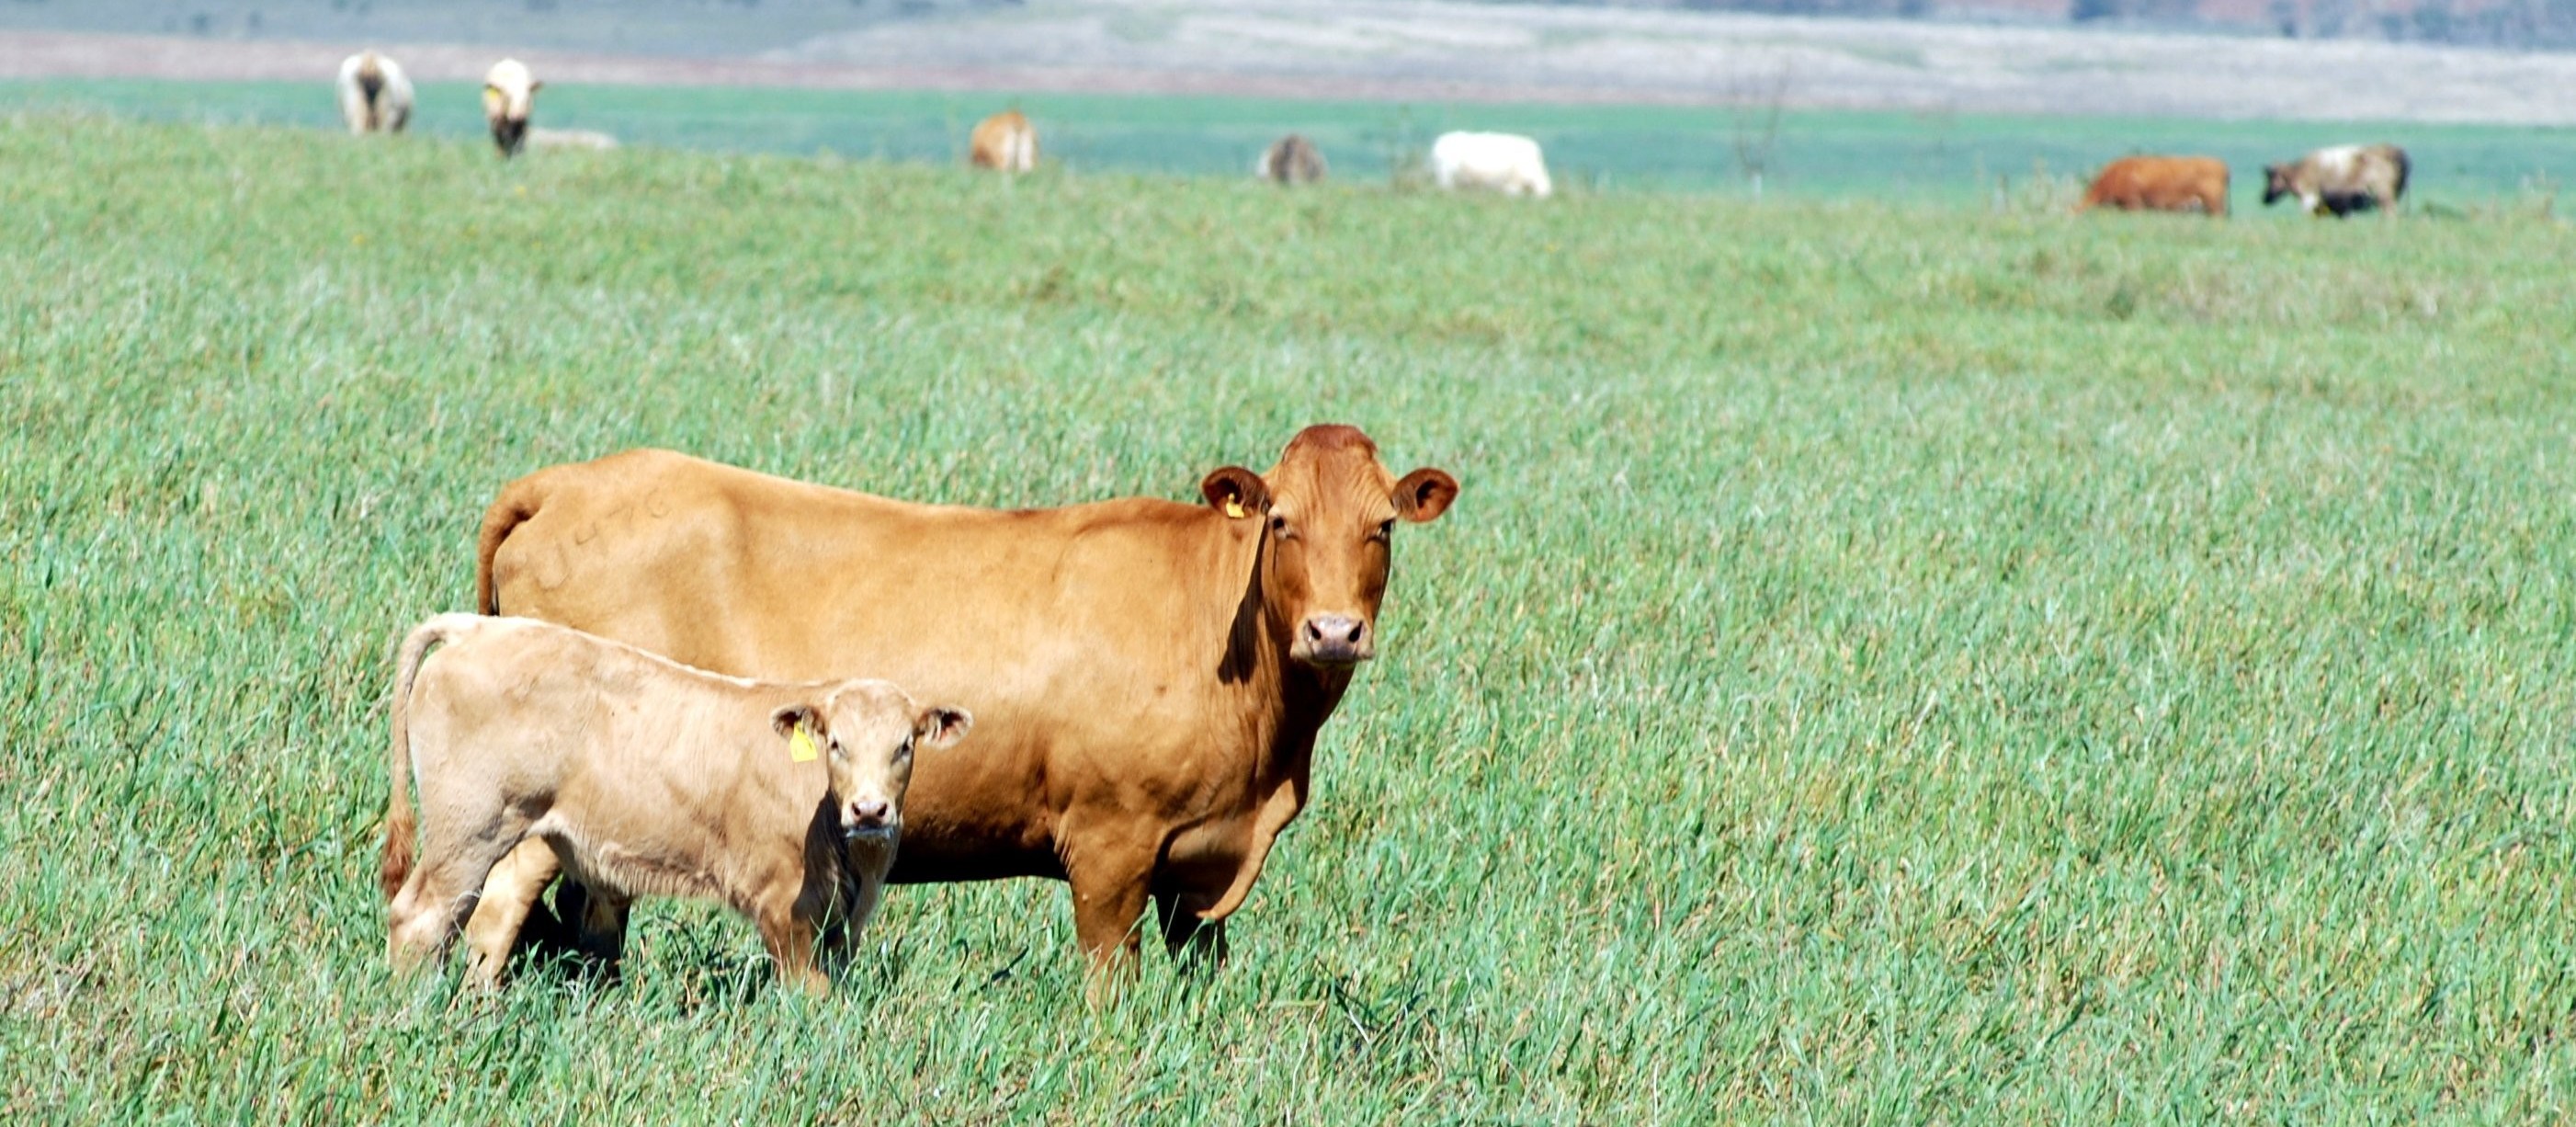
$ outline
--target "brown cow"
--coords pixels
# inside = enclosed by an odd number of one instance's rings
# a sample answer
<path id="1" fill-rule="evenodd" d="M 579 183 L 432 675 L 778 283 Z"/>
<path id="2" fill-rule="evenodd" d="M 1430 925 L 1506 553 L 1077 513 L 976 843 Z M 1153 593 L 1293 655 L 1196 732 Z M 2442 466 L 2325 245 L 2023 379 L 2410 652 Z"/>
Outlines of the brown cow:
<path id="1" fill-rule="evenodd" d="M 1267 475 L 1229 465 L 1204 477 L 1201 506 L 1137 497 L 1055 509 L 1001 511 L 908 503 L 766 476 L 657 450 L 544 470 L 507 485 L 487 515 L 480 544 L 479 605 L 614 636 L 697 666 L 780 680 L 865 672 L 974 710 L 978 754 L 924 762 L 911 791 L 904 848 L 890 878 L 899 884 L 1038 876 L 1070 882 L 1079 941 L 1096 968 L 1133 967 L 1136 924 L 1150 896 L 1172 951 L 1222 960 L 1224 920 L 1245 901 L 1279 833 L 1306 805 L 1313 743 L 1361 664 L 1376 653 L 1375 619 L 1389 578 L 1393 525 L 1437 519 L 1456 496 L 1457 482 L 1438 468 L 1391 475 L 1368 437 L 1351 426 L 1315 426 L 1296 435 Z M 523 850 L 491 878 L 540 886 L 553 875 L 550 856 Z M 615 912 L 584 911 L 586 929 L 614 932 Z"/>
<path id="2" fill-rule="evenodd" d="M 2393 144 L 2347 145 L 2315 150 L 2295 162 L 2267 166 L 2263 202 L 2267 207 L 2285 196 L 2296 196 L 2310 215 L 2343 217 L 2354 211 L 2381 209 L 2392 214 L 2406 189 L 2411 167 L 2407 153 Z"/>
<path id="3" fill-rule="evenodd" d="M 812 988 L 826 983 L 815 963 L 816 935 L 829 924 L 844 938 L 866 924 L 895 855 L 914 749 L 951 746 L 971 722 L 962 711 L 917 706 L 900 688 L 880 681 L 768 685 L 692 670 L 630 646 L 528 619 L 444 615 L 417 627 L 400 646 L 392 704 L 391 783 L 381 881 L 391 904 L 388 947 L 398 969 L 443 952 L 493 865 L 520 845 L 549 850 L 597 896 L 620 901 L 641 893 L 721 900 L 756 920 L 781 978 Z M 473 979 L 484 986 L 495 982 L 508 949 L 505 933 L 498 951 L 477 945 Z M 414 865 L 414 814 L 407 800 L 406 774 L 417 779 L 425 847 Z M 529 896 L 485 905 L 496 913 L 525 916 Z"/>
<path id="4" fill-rule="evenodd" d="M 1037 135 L 1029 120 L 1018 110 L 1010 110 L 990 116 L 976 126 L 970 137 L 970 164 L 975 167 L 994 169 L 1009 173 L 1025 173 L 1033 170 L 1037 161 Z"/>
<path id="5" fill-rule="evenodd" d="M 2207 157 L 2141 156 L 2120 158 L 2105 166 L 2095 177 L 2075 210 L 2080 212 L 2099 205 L 2123 210 L 2200 211 L 2215 219 L 2226 216 L 2230 173 L 2224 161 Z"/>

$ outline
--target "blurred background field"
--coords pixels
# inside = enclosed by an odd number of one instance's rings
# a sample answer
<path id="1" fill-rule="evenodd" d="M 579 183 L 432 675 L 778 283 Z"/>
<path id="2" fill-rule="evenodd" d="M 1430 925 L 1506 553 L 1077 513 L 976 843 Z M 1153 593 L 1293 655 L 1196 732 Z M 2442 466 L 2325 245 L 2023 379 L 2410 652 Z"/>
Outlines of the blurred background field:
<path id="1" fill-rule="evenodd" d="M 2335 123 L 1787 109 L 1772 120 L 1763 108 L 1403 103 L 1202 97 L 825 90 L 746 87 L 684 88 L 567 83 L 549 87 L 540 100 L 545 125 L 605 130 L 632 144 L 742 153 L 835 154 L 844 158 L 958 164 L 973 122 L 1001 107 L 1019 105 L 1035 119 L 1045 156 L 1072 172 L 1246 177 L 1263 146 L 1292 129 L 1314 137 L 1343 181 L 1382 184 L 1448 129 L 1503 129 L 1537 137 L 1561 183 L 1571 188 L 1752 194 L 1747 155 L 1764 166 L 1763 193 L 1816 200 L 1869 198 L 1984 206 L 2009 205 L 2037 183 L 2047 200 L 2072 203 L 2068 183 L 2113 158 L 2136 151 L 2208 153 L 2231 162 L 2235 209 L 2260 216 L 2261 167 L 2325 144 L 2361 139 L 2401 143 L 2416 160 L 2410 200 L 2437 213 L 2478 208 L 2546 209 L 2576 172 L 2576 128 L 2407 122 Z M 53 79 L 0 82 L 0 110 L 79 109 L 151 119 L 338 127 L 327 83 Z M 425 83 L 416 129 L 446 137 L 480 136 L 483 126 L 474 85 Z"/>

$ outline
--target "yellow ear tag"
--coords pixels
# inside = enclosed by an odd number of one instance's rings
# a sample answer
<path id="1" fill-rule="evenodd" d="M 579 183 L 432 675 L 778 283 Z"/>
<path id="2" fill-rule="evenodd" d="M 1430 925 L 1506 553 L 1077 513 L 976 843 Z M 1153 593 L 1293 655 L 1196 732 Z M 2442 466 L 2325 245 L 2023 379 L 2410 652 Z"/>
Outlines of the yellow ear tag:
<path id="1" fill-rule="evenodd" d="M 1224 506 L 1224 512 L 1230 518 L 1239 520 L 1248 514 L 1241 504 L 1238 498 L 1229 497 Z"/>
<path id="2" fill-rule="evenodd" d="M 812 761 L 817 758 L 817 751 L 814 742 L 804 727 L 800 726 L 795 729 L 790 742 L 791 759 L 796 762 Z"/>

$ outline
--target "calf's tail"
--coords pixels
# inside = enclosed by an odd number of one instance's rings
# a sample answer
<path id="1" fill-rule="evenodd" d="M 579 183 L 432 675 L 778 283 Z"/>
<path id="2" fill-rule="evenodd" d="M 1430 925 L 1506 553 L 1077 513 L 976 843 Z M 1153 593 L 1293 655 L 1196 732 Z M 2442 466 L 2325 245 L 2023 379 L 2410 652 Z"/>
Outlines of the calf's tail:
<path id="1" fill-rule="evenodd" d="M 515 529 L 535 514 L 539 507 L 541 492 L 534 474 L 509 483 L 486 513 L 478 542 L 475 608 L 476 614 L 499 615 L 494 567 L 495 558 L 502 544 Z"/>
<path id="2" fill-rule="evenodd" d="M 416 821 L 410 794 L 411 755 L 409 725 L 410 697 L 420 667 L 432 646 L 451 640 L 473 629 L 479 620 L 469 615 L 440 615 L 414 629 L 399 645 L 390 711 L 391 723 L 388 806 L 384 821 L 386 837 L 380 870 L 380 886 L 390 902 L 407 880 L 415 860 Z"/>

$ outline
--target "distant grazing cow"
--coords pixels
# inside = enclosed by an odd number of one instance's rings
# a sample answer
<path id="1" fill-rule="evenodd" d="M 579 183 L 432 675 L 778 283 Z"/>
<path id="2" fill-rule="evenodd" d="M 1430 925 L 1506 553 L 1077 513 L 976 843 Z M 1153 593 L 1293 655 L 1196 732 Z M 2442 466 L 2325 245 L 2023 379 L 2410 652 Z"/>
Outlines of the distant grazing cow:
<path id="1" fill-rule="evenodd" d="M 1327 175 L 1327 166 L 1322 154 L 1310 140 L 1301 134 L 1292 133 L 1279 139 L 1266 149 L 1256 164 L 1256 176 L 1284 185 L 1309 184 L 1323 181 Z"/>
<path id="2" fill-rule="evenodd" d="M 2116 160 L 2105 166 L 2090 184 L 2076 210 L 2080 212 L 2099 205 L 2123 210 L 2198 211 L 2217 219 L 2226 216 L 2230 172 L 2223 161 L 2206 157 L 2133 156 Z"/>
<path id="3" fill-rule="evenodd" d="M 533 148 L 581 149 L 590 150 L 614 150 L 620 146 L 615 136 L 602 132 L 589 130 L 569 130 L 542 128 L 531 128 L 524 139 L 527 146 Z"/>
<path id="4" fill-rule="evenodd" d="M 1509 195 L 1545 198 L 1552 194 L 1552 184 L 1537 142 L 1525 136 L 1495 133 L 1450 132 L 1436 138 L 1431 155 L 1435 183 L 1444 190 L 1485 189 Z"/>
<path id="5" fill-rule="evenodd" d="M 825 981 L 814 963 L 818 932 L 831 927 L 843 938 L 865 925 L 895 855 L 914 751 L 953 745 L 971 723 L 962 711 L 920 705 L 885 681 L 767 684 L 704 673 L 625 645 L 539 621 L 462 615 L 433 617 L 400 645 L 392 703 L 391 778 L 381 884 L 390 901 L 389 955 L 402 968 L 443 952 L 496 862 L 524 841 L 542 842 L 598 896 L 668 895 L 720 900 L 755 920 L 782 979 L 815 988 Z M 507 955 L 506 936 L 498 953 L 477 948 L 473 978 L 490 985 Z M 407 784 L 416 780 L 423 844 L 416 864 Z M 524 917 L 525 897 L 488 906 Z"/>
<path id="6" fill-rule="evenodd" d="M 977 167 L 994 169 L 1010 173 L 1022 173 L 1032 171 L 1037 163 L 1038 145 L 1036 132 L 1025 115 L 1015 109 L 990 116 L 976 126 L 970 137 L 970 165 Z"/>
<path id="7" fill-rule="evenodd" d="M 535 79 L 524 64 L 513 58 L 506 58 L 492 65 L 487 74 L 482 96 L 484 109 L 492 135 L 501 156 L 507 158 L 518 154 L 525 142 L 533 109 L 533 98 L 543 84 Z"/>
<path id="8" fill-rule="evenodd" d="M 2393 213 L 2406 188 L 2411 167 L 2407 154 L 2396 145 L 2381 144 L 2368 146 L 2348 145 L 2317 150 L 2292 163 L 2267 166 L 2263 203 L 2267 206 L 2286 196 L 2296 196 L 2311 215 L 2343 217 L 2354 211 L 2382 209 Z"/>
<path id="9" fill-rule="evenodd" d="M 771 679 L 825 678 L 862 671 L 975 712 L 975 754 L 925 759 L 911 786 L 896 884 L 1034 877 L 1070 882 L 1077 939 L 1097 968 L 1134 967 L 1137 922 L 1150 900 L 1173 951 L 1222 959 L 1224 920 L 1245 902 L 1282 832 L 1307 804 L 1317 735 L 1378 643 L 1377 616 L 1390 579 L 1394 528 L 1441 517 L 1459 486 L 1438 468 L 1390 474 L 1365 433 L 1331 424 L 1300 431 L 1265 475 L 1234 465 L 1205 474 L 1196 504 L 1134 497 L 1059 508 L 1000 510 L 910 503 L 762 475 L 662 451 L 640 450 L 540 471 L 506 486 L 486 515 L 479 546 L 477 607 L 564 622 L 705 668 Z M 555 877 L 548 851 L 523 849 L 493 871 L 486 895 L 519 899 Z M 559 900 L 586 931 L 623 928 L 618 913 L 575 909 Z"/>
<path id="10" fill-rule="evenodd" d="M 414 110 L 414 89 L 401 67 L 393 60 L 371 49 L 346 58 L 339 69 L 336 90 L 344 120 L 353 134 L 403 132 Z"/>

